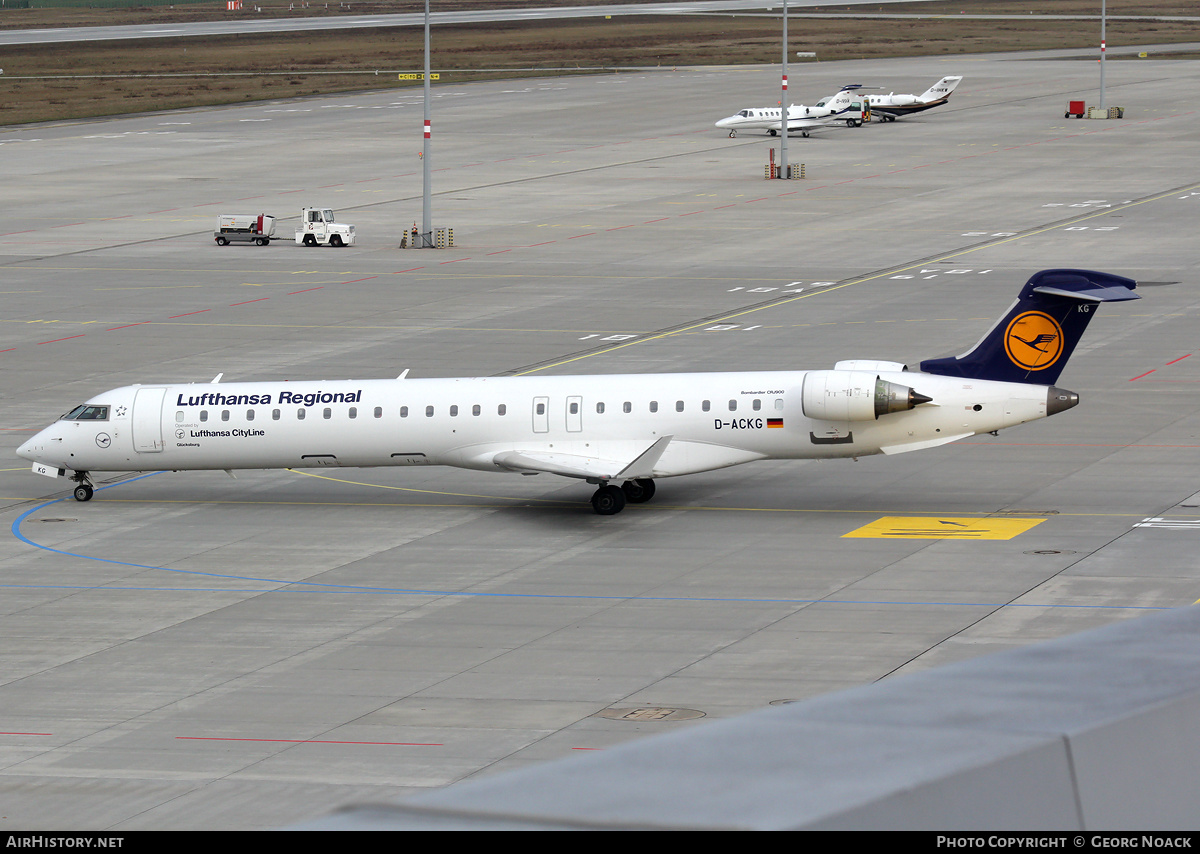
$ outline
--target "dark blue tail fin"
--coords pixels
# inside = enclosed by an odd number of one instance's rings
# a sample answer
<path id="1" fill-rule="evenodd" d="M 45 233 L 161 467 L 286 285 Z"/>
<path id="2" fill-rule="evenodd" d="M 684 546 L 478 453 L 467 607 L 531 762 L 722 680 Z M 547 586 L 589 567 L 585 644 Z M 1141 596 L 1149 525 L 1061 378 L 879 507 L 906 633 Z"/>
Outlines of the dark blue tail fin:
<path id="1" fill-rule="evenodd" d="M 1135 281 L 1121 276 L 1085 270 L 1053 269 L 1035 273 L 1021 291 L 1016 302 L 972 350 L 960 356 L 924 360 L 919 366 L 926 373 L 977 379 L 1054 385 L 1100 302 L 1138 299 Z"/>

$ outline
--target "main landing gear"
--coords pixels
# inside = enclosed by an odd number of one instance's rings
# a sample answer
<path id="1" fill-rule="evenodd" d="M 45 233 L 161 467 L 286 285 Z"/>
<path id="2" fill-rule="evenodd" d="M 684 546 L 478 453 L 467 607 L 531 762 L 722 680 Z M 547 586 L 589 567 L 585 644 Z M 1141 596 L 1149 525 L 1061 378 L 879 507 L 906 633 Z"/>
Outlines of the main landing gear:
<path id="1" fill-rule="evenodd" d="M 71 480 L 75 481 L 77 485 L 74 489 L 73 494 L 76 501 L 85 502 L 92 499 L 94 492 L 94 488 L 89 479 L 87 471 L 78 471 L 71 476 Z"/>
<path id="2" fill-rule="evenodd" d="M 655 493 L 655 484 L 653 479 L 639 479 L 624 482 L 620 487 L 610 484 L 601 485 L 593 495 L 591 500 L 594 511 L 600 515 L 614 515 L 622 511 L 627 503 L 643 503 L 649 501 Z"/>

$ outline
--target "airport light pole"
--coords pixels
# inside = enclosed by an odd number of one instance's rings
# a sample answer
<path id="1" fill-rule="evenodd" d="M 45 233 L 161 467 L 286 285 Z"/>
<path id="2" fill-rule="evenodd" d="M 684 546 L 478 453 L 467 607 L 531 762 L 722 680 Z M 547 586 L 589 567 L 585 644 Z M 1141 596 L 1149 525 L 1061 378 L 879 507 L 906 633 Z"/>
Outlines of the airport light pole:
<path id="1" fill-rule="evenodd" d="M 1106 44 L 1106 0 L 1102 0 L 1101 29 L 1100 60 L 1100 106 L 1102 110 L 1106 108 L 1105 85 L 1105 66 Z"/>
<path id="2" fill-rule="evenodd" d="M 788 161 L 787 157 L 788 137 L 788 9 L 787 0 L 783 0 L 782 56 L 782 84 L 781 107 L 781 141 L 779 173 L 779 178 L 788 178 Z"/>
<path id="3" fill-rule="evenodd" d="M 423 198 L 422 231 L 419 237 L 421 249 L 432 246 L 431 178 L 431 141 L 430 46 L 430 17 L 429 0 L 425 0 L 424 9 L 424 125 L 424 135 L 422 155 L 423 165 Z"/>

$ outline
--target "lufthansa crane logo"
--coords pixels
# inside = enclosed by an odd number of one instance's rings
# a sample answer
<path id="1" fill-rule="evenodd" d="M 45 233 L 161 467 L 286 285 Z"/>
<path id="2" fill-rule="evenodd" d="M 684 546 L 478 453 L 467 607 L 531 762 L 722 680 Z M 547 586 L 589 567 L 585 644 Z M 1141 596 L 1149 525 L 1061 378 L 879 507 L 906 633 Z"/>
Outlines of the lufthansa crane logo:
<path id="1" fill-rule="evenodd" d="M 1036 311 L 1028 311 L 1019 315 L 1010 322 L 1005 333 L 1004 344 L 1007 355 L 1013 363 L 1026 370 L 1043 370 L 1054 364 L 1061 355 L 1063 347 L 1063 332 L 1059 323 L 1047 314 Z"/>

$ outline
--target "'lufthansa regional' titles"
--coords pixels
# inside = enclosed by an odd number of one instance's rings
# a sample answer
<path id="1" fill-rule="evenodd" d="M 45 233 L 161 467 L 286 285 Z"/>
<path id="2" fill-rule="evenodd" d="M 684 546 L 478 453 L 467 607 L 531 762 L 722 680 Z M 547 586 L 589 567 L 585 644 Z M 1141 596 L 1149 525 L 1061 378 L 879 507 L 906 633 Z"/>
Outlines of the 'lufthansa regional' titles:
<path id="1" fill-rule="evenodd" d="M 352 392 L 340 392 L 334 393 L 318 391 L 304 394 L 287 391 L 280 391 L 275 399 L 271 393 L 258 394 L 229 395 L 218 392 L 206 392 L 197 396 L 180 394 L 177 397 L 177 406 L 224 406 L 247 405 L 270 405 L 275 402 L 282 404 L 293 404 L 307 406 L 328 403 L 361 403 L 362 389 Z"/>

